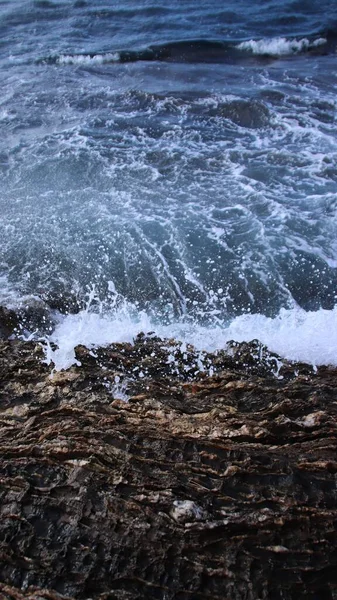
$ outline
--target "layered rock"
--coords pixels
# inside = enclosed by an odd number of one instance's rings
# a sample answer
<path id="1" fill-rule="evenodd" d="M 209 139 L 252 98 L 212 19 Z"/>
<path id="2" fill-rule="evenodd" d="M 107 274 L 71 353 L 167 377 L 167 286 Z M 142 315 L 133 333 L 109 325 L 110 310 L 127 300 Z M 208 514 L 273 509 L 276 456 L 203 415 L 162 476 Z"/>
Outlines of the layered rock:
<path id="1" fill-rule="evenodd" d="M 337 369 L 288 364 L 269 352 L 258 343 L 234 345 L 225 352 L 203 357 L 203 363 L 191 347 L 140 335 L 134 345 L 119 344 L 93 351 L 78 346 L 75 353 L 81 365 L 53 374 L 52 365 L 45 365 L 42 345 L 18 340 L 0 341 L 0 597 L 9 600 L 103 599 L 218 600 L 329 600 L 337 598 L 337 455 L 336 451 Z"/>

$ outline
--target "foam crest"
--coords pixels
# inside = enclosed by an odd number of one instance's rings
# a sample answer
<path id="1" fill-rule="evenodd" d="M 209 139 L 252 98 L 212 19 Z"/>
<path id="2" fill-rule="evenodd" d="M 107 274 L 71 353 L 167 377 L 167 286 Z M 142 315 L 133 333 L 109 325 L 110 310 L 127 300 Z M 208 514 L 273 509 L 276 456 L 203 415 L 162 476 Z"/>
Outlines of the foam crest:
<path id="1" fill-rule="evenodd" d="M 283 56 L 300 53 L 324 44 L 328 41 L 324 38 L 318 38 L 312 42 L 308 38 L 296 39 L 287 39 L 283 37 L 275 37 L 277 38 L 244 41 L 236 47 L 240 50 L 248 51 L 256 55 Z"/>
<path id="2" fill-rule="evenodd" d="M 110 53 L 93 55 L 62 55 L 57 59 L 57 63 L 61 65 L 97 65 L 109 63 L 114 62 L 118 62 L 120 58 L 119 52 Z"/>
<path id="3" fill-rule="evenodd" d="M 196 350 L 203 352 L 213 352 L 225 347 L 231 339 L 240 342 L 258 339 L 272 351 L 289 360 L 309 363 L 315 366 L 326 364 L 337 366 L 337 306 L 332 310 L 321 310 L 314 312 L 307 312 L 297 307 L 292 309 L 282 309 L 274 319 L 260 314 L 245 314 L 222 326 L 210 327 L 201 326 L 196 323 L 176 322 L 169 325 L 156 324 L 145 312 L 135 314 L 125 306 L 111 314 L 102 315 L 85 310 L 75 315 L 68 315 L 62 319 L 49 339 L 47 344 L 46 361 L 54 363 L 56 370 L 66 369 L 75 364 L 80 364 L 76 361 L 74 348 L 80 344 L 90 348 L 97 346 L 105 346 L 115 342 L 132 342 L 138 333 L 150 331 L 163 338 L 175 338 L 185 343 L 193 344 Z M 52 349 L 54 344 L 58 345 L 56 349 Z"/>

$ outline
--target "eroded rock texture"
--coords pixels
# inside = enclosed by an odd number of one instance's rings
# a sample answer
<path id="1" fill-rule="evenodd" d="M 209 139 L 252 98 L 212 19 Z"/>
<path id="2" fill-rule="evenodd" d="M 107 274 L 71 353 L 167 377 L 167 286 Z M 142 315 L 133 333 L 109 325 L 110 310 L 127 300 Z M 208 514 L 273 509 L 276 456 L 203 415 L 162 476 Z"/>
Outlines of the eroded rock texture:
<path id="1" fill-rule="evenodd" d="M 42 362 L 41 346 L 13 340 L 0 342 L 1 395 L 0 400 L 0 598 L 8 600 L 54 600 L 62 598 L 118 600 L 152 599 L 165 600 L 328 600 L 337 599 L 337 456 L 336 452 L 337 370 L 321 367 L 316 374 L 307 366 L 282 363 L 257 344 L 233 346 L 230 355 L 223 353 L 208 358 L 207 374 L 201 372 L 192 348 L 167 348 L 160 340 L 140 337 L 134 346 L 118 345 L 92 352 L 80 346 L 76 355 L 83 365 L 51 375 L 51 368 Z"/>

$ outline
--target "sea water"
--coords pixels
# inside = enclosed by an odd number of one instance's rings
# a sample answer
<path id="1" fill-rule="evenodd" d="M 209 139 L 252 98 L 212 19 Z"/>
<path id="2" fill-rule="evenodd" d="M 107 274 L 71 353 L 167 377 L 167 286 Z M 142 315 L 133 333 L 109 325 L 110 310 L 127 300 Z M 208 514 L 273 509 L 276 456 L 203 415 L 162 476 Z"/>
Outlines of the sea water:
<path id="1" fill-rule="evenodd" d="M 2 0 L 0 4 L 1 53 L 0 144 L 0 304 L 17 307 L 39 302 L 54 314 L 55 325 L 46 336 L 60 347 L 53 357 L 59 369 L 74 362 L 74 346 L 80 342 L 89 345 L 131 340 L 142 330 L 193 343 L 199 350 L 219 350 L 229 339 L 246 340 L 257 338 L 285 358 L 337 365 L 337 162 L 336 93 L 337 3 L 333 0 L 293 0 L 179 1 L 125 0 L 121 2 Z M 39 331 L 26 331 L 27 335 L 39 335 Z"/>

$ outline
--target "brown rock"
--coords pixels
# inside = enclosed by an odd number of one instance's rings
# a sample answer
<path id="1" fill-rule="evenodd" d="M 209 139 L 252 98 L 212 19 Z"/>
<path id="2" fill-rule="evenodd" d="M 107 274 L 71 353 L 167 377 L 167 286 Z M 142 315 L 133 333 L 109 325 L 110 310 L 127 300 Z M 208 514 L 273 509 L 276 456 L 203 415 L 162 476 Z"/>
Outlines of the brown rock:
<path id="1" fill-rule="evenodd" d="M 164 341 L 141 336 L 134 346 L 118 344 L 95 351 L 95 357 L 82 347 L 78 348 L 82 365 L 50 377 L 52 368 L 41 362 L 41 350 L 35 344 L 0 340 L 0 598 L 6 600 L 59 600 L 63 599 L 122 600 L 150 599 L 171 600 L 333 600 L 337 598 L 337 509 L 336 462 L 337 369 L 322 368 L 314 375 L 309 366 L 278 362 L 278 377 L 274 376 L 276 359 L 254 343 L 251 349 L 256 361 L 249 357 L 249 344 L 207 358 L 215 374 L 197 373 L 192 347 L 184 358 L 174 340 L 166 351 Z M 167 363 L 168 352 L 176 352 L 175 367 Z M 121 385 L 127 400 L 119 398 Z"/>

